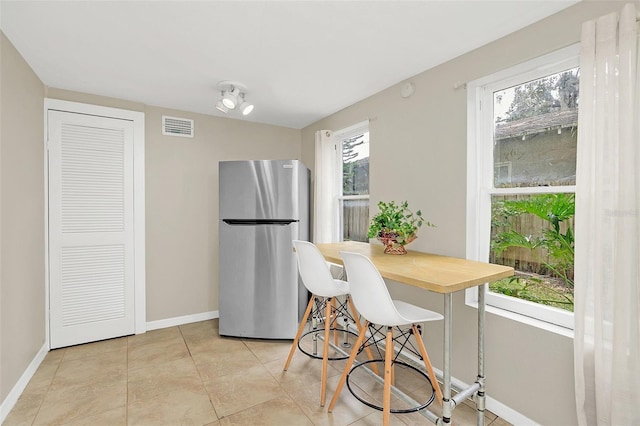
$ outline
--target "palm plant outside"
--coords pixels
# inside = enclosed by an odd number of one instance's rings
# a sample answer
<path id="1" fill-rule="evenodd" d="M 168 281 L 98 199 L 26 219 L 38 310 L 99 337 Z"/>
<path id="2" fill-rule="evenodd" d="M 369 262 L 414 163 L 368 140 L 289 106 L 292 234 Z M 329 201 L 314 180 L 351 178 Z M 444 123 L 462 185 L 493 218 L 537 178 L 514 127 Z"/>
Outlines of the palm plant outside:
<path id="1" fill-rule="evenodd" d="M 571 221 L 575 214 L 575 194 L 558 193 L 534 195 L 526 199 L 500 201 L 494 204 L 492 215 L 492 224 L 497 231 L 492 239 L 491 247 L 493 252 L 498 255 L 511 248 L 520 248 L 529 250 L 533 253 L 541 253 L 539 261 L 544 267 L 541 274 L 518 274 L 512 278 L 499 281 L 490 285 L 491 291 L 539 303 L 573 311 L 573 297 L 574 237 Z M 513 229 L 514 219 L 523 215 L 532 215 L 543 220 L 546 225 L 541 228 L 539 233 L 534 235 L 526 235 Z M 553 285 L 552 281 L 559 281 L 561 285 Z"/>

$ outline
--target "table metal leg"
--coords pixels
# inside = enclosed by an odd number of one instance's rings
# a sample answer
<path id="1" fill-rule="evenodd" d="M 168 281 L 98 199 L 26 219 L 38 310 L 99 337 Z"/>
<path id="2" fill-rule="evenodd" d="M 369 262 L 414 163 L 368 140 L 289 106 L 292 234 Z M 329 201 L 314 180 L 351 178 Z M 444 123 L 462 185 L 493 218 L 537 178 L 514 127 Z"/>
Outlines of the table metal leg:
<path id="1" fill-rule="evenodd" d="M 452 334 L 452 293 L 444 293 L 444 347 L 443 370 L 443 395 L 442 420 L 444 424 L 450 424 L 451 420 L 451 415 L 453 408 L 451 398 L 451 373 L 450 369 L 452 346 L 451 338 Z"/>
<path id="2" fill-rule="evenodd" d="M 477 426 L 484 426 L 485 394 L 485 383 L 484 360 L 485 338 L 485 324 L 486 310 L 485 297 L 487 284 L 478 286 L 478 374 L 477 381 L 479 388 L 475 395 L 475 399 L 477 410 Z"/>

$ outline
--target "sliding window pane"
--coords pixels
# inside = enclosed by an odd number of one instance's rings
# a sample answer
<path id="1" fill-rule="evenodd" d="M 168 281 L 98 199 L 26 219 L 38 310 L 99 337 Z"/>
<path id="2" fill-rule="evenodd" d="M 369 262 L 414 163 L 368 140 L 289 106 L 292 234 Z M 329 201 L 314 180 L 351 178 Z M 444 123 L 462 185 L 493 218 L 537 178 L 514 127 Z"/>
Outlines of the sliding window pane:
<path id="1" fill-rule="evenodd" d="M 346 139 L 342 141 L 343 179 L 342 178 L 343 188 L 343 196 L 358 195 L 369 195 L 369 133 L 366 132 L 357 136 Z"/>
<path id="2" fill-rule="evenodd" d="M 575 185 L 575 181 L 579 88 L 579 67 L 568 70 L 505 89 L 494 92 L 494 187 L 499 188 Z"/>
<path id="3" fill-rule="evenodd" d="M 345 241 L 355 241 L 368 242 L 367 232 L 368 230 L 369 206 L 369 199 L 358 199 L 356 200 L 342 200 L 343 239 Z"/>

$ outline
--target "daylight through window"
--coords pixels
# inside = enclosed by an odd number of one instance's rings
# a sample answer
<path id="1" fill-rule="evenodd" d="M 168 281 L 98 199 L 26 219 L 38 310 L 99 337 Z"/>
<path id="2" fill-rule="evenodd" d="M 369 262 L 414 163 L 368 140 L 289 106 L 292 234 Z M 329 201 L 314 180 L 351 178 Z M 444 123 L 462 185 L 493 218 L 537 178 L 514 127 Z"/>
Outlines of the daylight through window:
<path id="1" fill-rule="evenodd" d="M 579 97 L 579 74 L 577 48 L 572 47 L 469 84 L 469 163 L 477 170 L 469 176 L 469 221 L 472 237 L 468 239 L 468 254 L 470 258 L 511 266 L 517 271 L 515 277 L 490 284 L 486 303 L 499 308 L 570 328 L 573 323 L 573 273 L 576 151 Z"/>
<path id="2" fill-rule="evenodd" d="M 369 139 L 368 122 L 351 128 L 336 132 L 337 148 L 342 155 L 338 155 L 340 177 L 340 189 L 338 193 L 339 222 L 341 240 L 346 240 L 367 242 L 368 221 L 369 213 Z"/>

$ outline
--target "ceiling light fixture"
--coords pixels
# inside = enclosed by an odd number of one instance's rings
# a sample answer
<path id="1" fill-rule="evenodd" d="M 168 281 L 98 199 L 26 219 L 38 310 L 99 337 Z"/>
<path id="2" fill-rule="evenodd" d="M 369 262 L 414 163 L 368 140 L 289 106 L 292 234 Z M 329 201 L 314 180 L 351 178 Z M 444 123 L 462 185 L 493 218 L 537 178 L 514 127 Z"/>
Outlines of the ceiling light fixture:
<path id="1" fill-rule="evenodd" d="M 245 100 L 246 92 L 246 86 L 238 82 L 232 81 L 222 81 L 218 83 L 217 88 L 221 93 L 221 97 L 216 104 L 216 109 L 224 113 L 228 113 L 229 110 L 239 109 L 243 115 L 249 115 L 255 106 Z"/>

